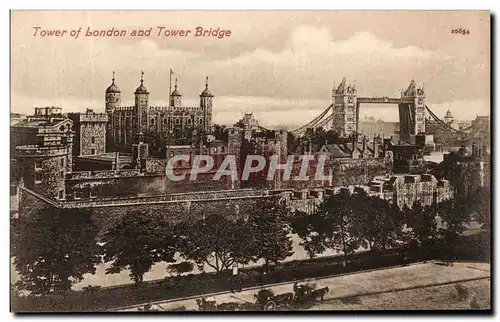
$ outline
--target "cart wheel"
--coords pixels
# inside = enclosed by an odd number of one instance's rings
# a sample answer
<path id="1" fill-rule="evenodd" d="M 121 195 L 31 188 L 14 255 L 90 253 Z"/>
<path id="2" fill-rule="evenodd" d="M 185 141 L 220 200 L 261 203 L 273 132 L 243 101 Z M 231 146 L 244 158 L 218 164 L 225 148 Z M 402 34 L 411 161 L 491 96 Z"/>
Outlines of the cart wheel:
<path id="1" fill-rule="evenodd" d="M 264 309 L 266 311 L 273 311 L 275 310 L 277 306 L 275 302 L 274 301 L 270 301 L 265 304 Z"/>

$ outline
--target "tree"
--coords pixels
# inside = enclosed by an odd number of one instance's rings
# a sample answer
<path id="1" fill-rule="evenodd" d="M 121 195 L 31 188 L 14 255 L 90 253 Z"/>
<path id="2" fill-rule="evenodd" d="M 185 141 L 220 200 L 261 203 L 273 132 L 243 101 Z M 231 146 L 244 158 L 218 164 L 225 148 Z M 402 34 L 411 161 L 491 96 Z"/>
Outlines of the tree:
<path id="1" fill-rule="evenodd" d="M 330 234 L 326 236 L 329 247 L 343 252 L 344 256 L 344 267 L 348 262 L 348 256 L 354 253 L 362 244 L 359 232 L 356 228 L 354 218 L 356 217 L 353 197 L 347 192 L 340 192 L 324 200 L 319 206 L 317 213 L 324 218 L 327 228 Z"/>
<path id="2" fill-rule="evenodd" d="M 306 250 L 310 258 L 311 259 L 315 258 L 317 254 L 323 253 L 327 248 L 326 237 L 328 233 L 325 229 L 327 226 L 323 217 L 315 213 L 310 214 L 300 211 L 296 211 L 291 221 L 291 226 L 293 233 L 297 234 L 301 239 L 300 245 Z"/>
<path id="3" fill-rule="evenodd" d="M 471 194 L 470 199 L 464 203 L 470 206 L 471 211 L 474 215 L 474 219 L 483 225 L 483 227 L 489 228 L 491 220 L 491 190 L 487 187 L 480 187 Z"/>
<path id="4" fill-rule="evenodd" d="M 157 213 L 145 211 L 130 211 L 123 216 L 114 226 L 107 231 L 103 238 L 104 245 L 105 261 L 112 261 L 111 267 L 106 270 L 106 274 L 111 274 L 118 273 L 124 269 L 129 269 L 132 280 L 137 284 L 142 283 L 144 274 L 149 271 L 154 264 L 161 261 L 174 262 L 174 258 L 176 247 L 176 239 L 173 233 L 173 227 L 168 224 L 164 217 Z"/>
<path id="5" fill-rule="evenodd" d="M 454 246 L 460 234 L 464 232 L 466 228 L 465 225 L 470 223 L 471 215 L 466 202 L 463 198 L 451 199 L 442 202 L 437 205 L 437 213 L 442 220 L 445 227 L 438 230 L 444 240 L 444 244 L 448 246 L 448 252 L 451 253 L 454 251 Z"/>
<path id="6" fill-rule="evenodd" d="M 218 276 L 221 272 L 229 268 L 235 263 L 240 263 L 245 264 L 249 262 L 250 258 L 246 253 L 249 236 L 247 228 L 242 219 L 234 221 L 222 215 L 210 215 L 208 218 L 199 220 L 195 222 L 182 222 L 175 228 L 179 233 L 180 240 L 179 249 L 180 254 L 185 258 L 193 261 L 200 266 L 207 265 L 215 270 Z"/>
<path id="7" fill-rule="evenodd" d="M 361 193 L 353 196 L 353 204 L 355 208 L 356 215 L 353 221 L 353 229 L 355 229 L 363 241 L 364 247 L 368 247 L 372 250 L 384 250 L 390 247 L 396 246 L 398 241 L 401 240 L 404 223 L 404 221 L 397 205 L 391 205 L 388 201 L 375 196 L 369 196 L 365 193 Z"/>
<path id="8" fill-rule="evenodd" d="M 265 268 L 269 267 L 270 262 L 276 264 L 281 260 L 283 260 L 293 254 L 293 245 L 290 235 L 291 230 L 288 224 L 290 217 L 290 213 L 283 200 L 269 199 L 259 204 L 255 212 L 248 220 L 247 224 L 250 230 L 251 236 L 251 250 L 250 252 L 253 256 L 254 262 L 262 258 L 265 262 Z"/>
<path id="9" fill-rule="evenodd" d="M 228 130 L 226 126 L 224 125 L 214 124 L 213 127 L 214 130 L 213 133 L 216 138 L 216 139 L 221 140 L 224 142 L 228 142 Z"/>
<path id="10" fill-rule="evenodd" d="M 94 274 L 96 270 L 95 265 L 101 261 L 101 252 L 97 240 L 99 229 L 91 217 L 90 211 L 80 209 L 42 208 L 36 215 L 21 219 L 14 227 L 16 231 L 14 240 L 15 246 L 15 266 L 21 277 L 17 286 L 34 294 L 65 293 L 70 290 L 73 284 L 82 280 L 84 274 L 90 273 Z"/>
<path id="11" fill-rule="evenodd" d="M 427 206 L 423 207 L 419 201 L 416 201 L 411 208 L 406 211 L 407 227 L 411 229 L 413 238 L 418 241 L 419 245 L 426 247 L 428 247 L 430 242 L 434 241 L 438 236 L 438 230 L 436 218 L 437 214 L 437 209 L 435 205 Z"/>

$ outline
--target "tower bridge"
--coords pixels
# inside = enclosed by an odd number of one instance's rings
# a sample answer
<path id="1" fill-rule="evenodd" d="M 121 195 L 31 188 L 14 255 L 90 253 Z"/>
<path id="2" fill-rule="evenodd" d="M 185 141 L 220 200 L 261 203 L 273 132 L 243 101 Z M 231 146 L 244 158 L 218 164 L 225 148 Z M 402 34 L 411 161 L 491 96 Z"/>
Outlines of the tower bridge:
<path id="1" fill-rule="evenodd" d="M 316 117 L 306 124 L 292 131 L 292 134 L 299 136 L 304 135 L 307 129 L 323 127 L 324 128 L 334 130 L 342 136 L 348 136 L 359 131 L 359 113 L 361 104 L 388 104 L 397 105 L 399 113 L 400 134 L 401 140 L 409 140 L 411 136 L 419 134 L 425 134 L 425 116 L 426 110 L 445 130 L 459 134 L 467 134 L 452 128 L 436 116 L 425 103 L 426 96 L 424 86 L 418 87 L 413 79 L 406 90 L 401 90 L 401 97 L 391 97 L 387 96 L 379 97 L 362 97 L 357 95 L 357 90 L 355 85 L 347 84 L 345 76 L 339 85 L 334 87 L 332 93 L 332 104 Z"/>

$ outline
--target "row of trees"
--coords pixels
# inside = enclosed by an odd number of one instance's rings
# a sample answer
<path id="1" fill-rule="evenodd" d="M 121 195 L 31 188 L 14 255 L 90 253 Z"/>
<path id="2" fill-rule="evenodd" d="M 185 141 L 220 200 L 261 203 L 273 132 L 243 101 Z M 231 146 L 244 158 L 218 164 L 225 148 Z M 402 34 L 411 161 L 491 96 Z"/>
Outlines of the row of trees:
<path id="1" fill-rule="evenodd" d="M 463 200 L 447 200 L 436 205 L 422 206 L 418 201 L 411 208 L 404 206 L 401 210 L 395 203 L 362 193 L 353 195 L 345 193 L 339 193 L 325 200 L 319 207 L 318 211 L 311 215 L 301 212 L 296 212 L 291 221 L 292 230 L 299 235 L 302 240 L 301 244 L 312 258 L 328 249 L 338 250 L 343 253 L 347 263 L 348 257 L 361 247 L 374 251 L 381 251 L 397 246 L 415 244 L 423 247 L 433 240 L 445 238 L 446 244 L 453 245 L 454 240 L 465 230 L 466 224 L 470 222 L 472 211 Z"/>
<path id="2" fill-rule="evenodd" d="M 195 221 L 186 221 L 173 225 L 160 213 L 148 211 L 132 211 L 127 213 L 102 236 L 92 220 L 90 212 L 82 210 L 43 209 L 38 215 L 27 218 L 19 218 L 13 222 L 13 251 L 15 266 L 21 278 L 17 286 L 34 294 L 43 294 L 68 292 L 73 284 L 82 280 L 85 273 L 95 274 L 97 264 L 104 262 L 111 262 L 111 266 L 106 270 L 106 274 L 113 274 L 128 269 L 132 280 L 139 285 L 142 281 L 145 273 L 149 271 L 154 264 L 160 262 L 176 262 L 177 255 L 185 261 L 169 266 L 171 272 L 179 273 L 191 271 L 196 264 L 201 271 L 207 265 L 215 270 L 217 274 L 232 267 L 234 263 L 244 264 L 254 261 L 264 260 L 267 265 L 278 262 L 293 254 L 289 226 L 287 222 L 288 211 L 283 202 L 275 202 L 268 200 L 255 209 L 255 213 L 246 220 L 242 218 L 236 219 L 217 214 Z"/>
<path id="3" fill-rule="evenodd" d="M 16 220 L 13 224 L 13 243 L 16 268 L 21 277 L 18 287 L 39 294 L 68 291 L 74 283 L 82 280 L 85 273 L 95 274 L 95 266 L 103 261 L 112 263 L 105 273 L 112 274 L 128 269 L 133 282 L 142 283 L 144 274 L 156 263 L 163 262 L 178 263 L 170 265 L 169 270 L 178 274 L 192 271 L 195 265 L 201 270 L 206 266 L 213 268 L 217 274 L 232 267 L 235 263 L 242 264 L 263 260 L 267 267 L 285 259 L 293 254 L 291 234 L 295 233 L 301 238 L 301 244 L 312 259 L 329 248 L 342 252 L 347 263 L 349 256 L 362 247 L 378 252 L 392 247 L 405 245 L 424 246 L 437 239 L 442 239 L 451 247 L 470 221 L 471 214 L 490 210 L 476 203 L 469 203 L 465 200 L 449 200 L 433 206 L 423 206 L 416 202 L 411 209 L 405 206 L 401 209 L 385 200 L 364 194 L 339 193 L 328 198 L 320 205 L 315 213 L 309 215 L 301 211 L 291 212 L 282 201 L 272 200 L 263 201 L 248 218 L 231 218 L 217 214 L 195 221 L 188 221 L 172 224 L 161 214 L 156 212 L 134 211 L 127 213 L 112 227 L 103 236 L 99 237 L 99 229 L 92 220 L 89 211 L 44 209 L 36 216 Z"/>

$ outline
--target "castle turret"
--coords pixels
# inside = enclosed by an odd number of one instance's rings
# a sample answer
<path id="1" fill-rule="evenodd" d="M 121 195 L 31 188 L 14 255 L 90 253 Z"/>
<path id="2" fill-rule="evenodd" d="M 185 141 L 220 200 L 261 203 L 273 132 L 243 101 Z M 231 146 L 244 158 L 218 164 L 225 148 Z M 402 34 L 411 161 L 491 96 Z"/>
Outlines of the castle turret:
<path id="1" fill-rule="evenodd" d="M 121 102 L 121 92 L 115 83 L 115 73 L 113 70 L 112 84 L 106 89 L 105 96 L 105 110 L 108 117 L 108 121 L 106 129 L 107 136 L 106 137 L 106 150 L 108 151 L 112 149 L 114 144 L 115 139 L 113 135 L 113 130 L 115 127 L 115 121 L 113 117 L 113 114 L 118 107 L 120 106 Z"/>
<path id="2" fill-rule="evenodd" d="M 177 78 L 176 77 L 175 82 L 174 90 L 171 94 L 170 99 L 170 106 L 177 107 L 181 107 L 182 105 L 182 101 L 181 103 L 182 97 L 182 96 L 180 92 L 178 90 Z"/>
<path id="3" fill-rule="evenodd" d="M 146 132 L 148 127 L 148 107 L 149 93 L 147 89 L 144 85 L 144 81 L 143 79 L 144 73 L 142 70 L 141 75 L 140 85 L 135 91 L 135 107 L 137 112 L 138 118 L 138 128 L 137 132 Z"/>
<path id="4" fill-rule="evenodd" d="M 203 110 L 204 120 L 204 124 L 203 128 L 206 132 L 210 132 L 211 131 L 212 123 L 212 100 L 214 96 L 210 90 L 208 88 L 208 75 L 206 78 L 205 90 L 200 94 L 200 106 Z"/>
<path id="5" fill-rule="evenodd" d="M 112 84 L 106 89 L 105 96 L 105 100 L 106 104 L 105 108 L 107 113 L 112 112 L 118 107 L 120 106 L 121 98 L 121 92 L 120 90 L 115 83 L 115 73 L 113 70 Z"/>

